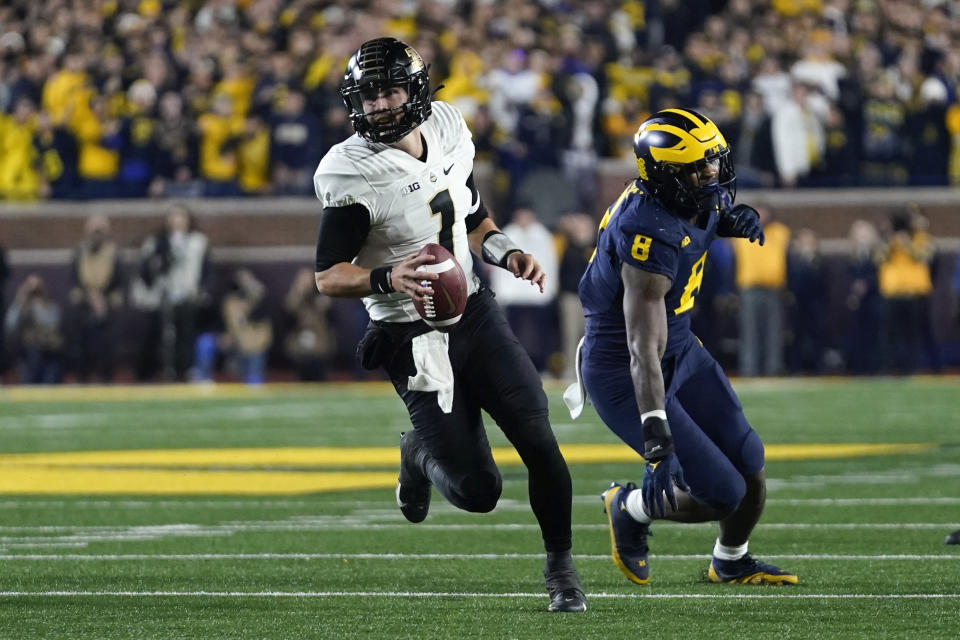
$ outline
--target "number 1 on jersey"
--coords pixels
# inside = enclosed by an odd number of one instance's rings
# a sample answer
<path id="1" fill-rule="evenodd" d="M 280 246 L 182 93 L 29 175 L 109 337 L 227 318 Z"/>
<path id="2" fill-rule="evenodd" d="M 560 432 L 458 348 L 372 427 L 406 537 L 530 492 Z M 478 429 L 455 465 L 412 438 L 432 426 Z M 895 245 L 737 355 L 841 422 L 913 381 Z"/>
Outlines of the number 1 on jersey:
<path id="1" fill-rule="evenodd" d="M 453 239 L 453 227 L 455 220 L 455 210 L 449 190 L 443 190 L 436 194 L 430 201 L 431 216 L 440 215 L 441 219 L 440 229 L 437 242 L 452 253 L 454 252 Z"/>

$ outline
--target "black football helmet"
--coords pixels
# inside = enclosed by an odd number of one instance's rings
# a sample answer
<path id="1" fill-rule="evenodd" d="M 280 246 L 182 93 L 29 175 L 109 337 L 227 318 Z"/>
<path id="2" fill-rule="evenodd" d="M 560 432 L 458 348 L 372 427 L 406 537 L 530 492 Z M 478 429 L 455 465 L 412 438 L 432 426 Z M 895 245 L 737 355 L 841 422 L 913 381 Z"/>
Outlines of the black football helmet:
<path id="1" fill-rule="evenodd" d="M 367 41 L 355 52 L 348 62 L 340 93 L 355 130 L 360 136 L 372 142 L 393 143 L 401 139 L 430 116 L 432 97 L 429 84 L 428 69 L 418 52 L 408 45 L 394 38 L 386 37 Z M 392 115 L 400 115 L 387 123 L 375 124 L 363 108 L 363 97 L 397 86 L 404 88 L 409 96 L 405 105 L 390 110 Z"/>
<path id="2" fill-rule="evenodd" d="M 634 137 L 634 148 L 640 180 L 647 191 L 675 214 L 683 216 L 691 216 L 716 208 L 723 210 L 732 205 L 736 195 L 736 178 L 729 147 L 719 129 L 709 118 L 689 109 L 666 109 L 656 113 L 641 124 Z M 690 174 L 699 172 L 707 163 L 719 161 L 717 182 L 697 187 L 692 183 Z"/>

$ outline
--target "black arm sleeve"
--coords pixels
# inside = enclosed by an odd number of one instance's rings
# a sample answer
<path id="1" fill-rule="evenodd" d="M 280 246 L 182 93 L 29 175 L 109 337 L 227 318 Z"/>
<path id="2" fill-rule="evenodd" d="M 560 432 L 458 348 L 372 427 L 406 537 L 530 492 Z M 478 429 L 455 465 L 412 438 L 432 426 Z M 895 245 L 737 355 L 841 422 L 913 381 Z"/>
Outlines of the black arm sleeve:
<path id="1" fill-rule="evenodd" d="M 471 173 L 467 180 L 466 184 L 470 189 L 472 195 L 471 202 L 471 209 L 465 220 L 467 234 L 471 232 L 489 215 L 484 204 L 481 199 L 474 182 L 473 173 Z"/>
<path id="2" fill-rule="evenodd" d="M 370 218 L 368 210 L 361 204 L 353 204 L 342 207 L 325 207 L 321 219 L 316 250 L 316 271 L 321 272 L 341 262 L 350 262 L 359 252 L 369 232 Z"/>

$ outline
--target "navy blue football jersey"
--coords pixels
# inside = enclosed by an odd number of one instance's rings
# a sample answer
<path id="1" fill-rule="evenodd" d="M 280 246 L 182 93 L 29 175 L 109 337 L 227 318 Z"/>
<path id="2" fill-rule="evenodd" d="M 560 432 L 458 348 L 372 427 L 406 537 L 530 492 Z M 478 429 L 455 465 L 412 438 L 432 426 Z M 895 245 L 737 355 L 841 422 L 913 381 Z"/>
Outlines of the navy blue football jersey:
<path id="1" fill-rule="evenodd" d="M 621 267 L 625 264 L 671 278 L 673 284 L 665 298 L 668 327 L 668 336 L 665 357 L 673 355 L 690 336 L 690 313 L 701 284 L 708 246 L 714 237 L 719 217 L 715 211 L 694 224 L 672 215 L 652 197 L 645 193 L 638 181 L 634 181 L 606 212 L 600 224 L 596 250 L 579 284 L 579 295 L 587 321 L 586 334 L 607 344 L 625 345 L 626 333 L 623 306 L 624 287 L 621 278 Z"/>

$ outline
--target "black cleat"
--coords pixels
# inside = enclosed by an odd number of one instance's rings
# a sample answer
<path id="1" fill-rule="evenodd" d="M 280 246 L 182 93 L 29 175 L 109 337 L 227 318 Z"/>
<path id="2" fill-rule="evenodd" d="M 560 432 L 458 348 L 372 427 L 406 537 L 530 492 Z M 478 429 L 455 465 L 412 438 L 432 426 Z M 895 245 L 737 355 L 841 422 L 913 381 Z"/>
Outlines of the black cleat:
<path id="1" fill-rule="evenodd" d="M 431 495 L 431 483 L 416 463 L 415 459 L 418 445 L 414 431 L 409 431 L 401 435 L 400 451 L 401 455 L 400 467 L 396 492 L 397 503 L 402 513 L 407 520 L 413 523 L 422 522 L 428 514 Z"/>
<path id="2" fill-rule="evenodd" d="M 577 613 L 586 611 L 586 598 L 576 570 L 569 552 L 548 553 L 544 574 L 547 591 L 551 600 L 548 608 L 548 612 L 570 612 Z"/>
<path id="3" fill-rule="evenodd" d="M 574 613 L 585 612 L 587 608 L 586 599 L 585 595 L 581 589 L 574 587 L 555 592 L 551 597 L 551 601 L 548 607 L 548 612 L 569 612 Z"/>
<path id="4" fill-rule="evenodd" d="M 949 545 L 960 545 L 960 530 L 957 530 L 947 536 L 944 541 L 944 544 Z"/>

